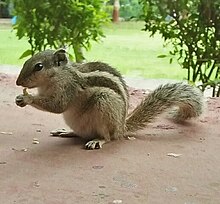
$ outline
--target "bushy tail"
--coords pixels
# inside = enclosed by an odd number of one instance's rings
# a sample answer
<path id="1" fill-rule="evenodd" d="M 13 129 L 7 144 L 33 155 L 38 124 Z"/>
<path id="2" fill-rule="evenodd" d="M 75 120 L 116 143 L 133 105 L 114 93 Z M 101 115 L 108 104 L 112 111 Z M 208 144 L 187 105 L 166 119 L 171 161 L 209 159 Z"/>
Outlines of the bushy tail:
<path id="1" fill-rule="evenodd" d="M 168 84 L 160 86 L 146 97 L 128 116 L 126 120 L 126 128 L 128 132 L 133 132 L 143 128 L 157 116 L 173 106 L 178 106 L 178 110 L 175 115 L 175 119 L 180 121 L 199 116 L 203 110 L 203 97 L 202 93 L 198 88 L 191 86 L 187 84 L 179 83 L 173 84 Z"/>

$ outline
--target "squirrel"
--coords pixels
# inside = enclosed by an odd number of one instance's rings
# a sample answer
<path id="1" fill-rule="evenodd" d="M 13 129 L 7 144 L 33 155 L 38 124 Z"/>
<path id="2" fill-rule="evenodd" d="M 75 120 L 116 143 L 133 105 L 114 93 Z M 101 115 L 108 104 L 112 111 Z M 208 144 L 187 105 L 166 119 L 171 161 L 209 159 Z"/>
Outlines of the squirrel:
<path id="1" fill-rule="evenodd" d="M 100 149 L 106 143 L 112 140 L 121 139 L 139 130 L 144 128 L 157 116 L 173 107 L 179 107 L 173 117 L 180 122 L 194 117 L 198 117 L 203 111 L 203 94 L 199 89 L 188 84 L 182 83 L 165 84 L 160 86 L 144 98 L 140 104 L 128 115 L 128 108 L 129 96 L 127 86 L 121 74 L 114 68 L 102 62 L 88 62 L 80 64 L 74 63 L 69 60 L 67 52 L 63 49 L 57 50 L 48 50 L 42 51 L 34 55 L 24 63 L 23 67 L 16 81 L 16 85 L 28 88 L 38 88 L 38 95 L 31 95 L 26 92 L 16 97 L 15 101 L 18 106 L 22 107 L 29 105 L 41 110 L 59 114 L 63 114 L 64 119 L 66 123 L 77 136 L 88 139 L 88 141 L 85 145 L 85 149 Z"/>

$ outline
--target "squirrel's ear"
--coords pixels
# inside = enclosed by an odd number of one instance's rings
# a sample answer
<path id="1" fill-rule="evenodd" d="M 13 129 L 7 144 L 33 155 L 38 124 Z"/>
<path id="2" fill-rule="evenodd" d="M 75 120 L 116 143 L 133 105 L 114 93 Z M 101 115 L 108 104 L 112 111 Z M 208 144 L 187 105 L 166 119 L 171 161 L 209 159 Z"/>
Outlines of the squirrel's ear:
<path id="1" fill-rule="evenodd" d="M 58 66 L 67 64 L 68 63 L 68 59 L 66 50 L 64 49 L 59 49 L 54 52 L 55 62 L 56 62 Z"/>

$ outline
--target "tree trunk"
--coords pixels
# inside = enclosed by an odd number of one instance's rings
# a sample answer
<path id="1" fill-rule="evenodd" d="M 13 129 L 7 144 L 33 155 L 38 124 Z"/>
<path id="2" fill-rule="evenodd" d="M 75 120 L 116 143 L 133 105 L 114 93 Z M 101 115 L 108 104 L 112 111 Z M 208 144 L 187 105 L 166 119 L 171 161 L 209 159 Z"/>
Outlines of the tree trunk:
<path id="1" fill-rule="evenodd" d="M 113 22 L 115 23 L 119 22 L 119 16 L 120 4 L 120 0 L 114 0 L 113 11 Z"/>
<path id="2" fill-rule="evenodd" d="M 76 61 L 77 63 L 81 63 L 85 62 L 85 56 L 84 58 L 82 47 L 79 45 L 74 45 L 73 47 Z"/>

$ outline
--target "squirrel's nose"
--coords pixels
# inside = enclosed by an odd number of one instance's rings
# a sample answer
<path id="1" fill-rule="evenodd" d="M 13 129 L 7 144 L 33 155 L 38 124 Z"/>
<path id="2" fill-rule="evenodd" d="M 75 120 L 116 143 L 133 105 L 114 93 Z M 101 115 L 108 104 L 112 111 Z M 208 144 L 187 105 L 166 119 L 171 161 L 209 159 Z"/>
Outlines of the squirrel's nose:
<path id="1" fill-rule="evenodd" d="M 22 86 L 22 81 L 19 76 L 16 81 L 16 85 L 18 86 Z"/>

